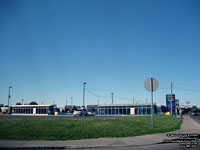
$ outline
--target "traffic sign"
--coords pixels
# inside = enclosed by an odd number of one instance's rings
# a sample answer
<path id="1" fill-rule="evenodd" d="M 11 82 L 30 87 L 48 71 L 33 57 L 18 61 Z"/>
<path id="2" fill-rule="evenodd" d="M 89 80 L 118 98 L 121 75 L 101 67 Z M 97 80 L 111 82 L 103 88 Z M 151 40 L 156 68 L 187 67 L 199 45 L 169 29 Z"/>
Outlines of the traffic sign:
<path id="1" fill-rule="evenodd" d="M 159 86 L 159 83 L 157 79 L 155 78 L 149 78 L 145 81 L 144 85 L 147 91 L 151 92 L 152 91 L 153 92 L 157 90 Z M 151 83 L 152 81 L 152 85 Z"/>
<path id="2" fill-rule="evenodd" d="M 158 89 L 159 85 L 158 80 L 154 78 L 149 78 L 144 82 L 144 86 L 148 92 L 149 91 L 151 94 L 151 105 L 152 119 L 152 128 L 154 128 L 154 114 L 153 99 L 153 92 Z"/>

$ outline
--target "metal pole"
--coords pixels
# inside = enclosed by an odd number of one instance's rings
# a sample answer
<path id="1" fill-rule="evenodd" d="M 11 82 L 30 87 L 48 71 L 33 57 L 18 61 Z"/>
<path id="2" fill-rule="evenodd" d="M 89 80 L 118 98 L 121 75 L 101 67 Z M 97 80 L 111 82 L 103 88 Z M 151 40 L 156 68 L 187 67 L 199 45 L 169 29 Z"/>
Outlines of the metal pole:
<path id="1" fill-rule="evenodd" d="M 73 97 L 71 97 L 71 112 L 73 113 L 72 107 L 73 103 Z"/>
<path id="2" fill-rule="evenodd" d="M 115 93 L 111 93 L 112 103 L 113 105 L 113 94 Z"/>
<path id="3" fill-rule="evenodd" d="M 151 103 L 152 117 L 152 128 L 154 128 L 154 114 L 153 101 L 153 79 L 152 77 L 150 81 L 151 89 Z"/>
<path id="4" fill-rule="evenodd" d="M 11 95 L 10 94 L 10 90 L 12 87 L 13 86 L 9 86 L 8 97 L 8 108 L 9 106 L 9 102 Z"/>
<path id="5" fill-rule="evenodd" d="M 171 117 L 173 115 L 173 111 L 172 102 L 172 80 L 171 82 Z"/>
<path id="6" fill-rule="evenodd" d="M 134 97 L 133 99 L 133 105 L 134 103 Z"/>
<path id="7" fill-rule="evenodd" d="M 85 106 L 85 84 L 87 84 L 85 81 L 83 84 L 83 106 Z"/>
<path id="8" fill-rule="evenodd" d="M 22 106 L 23 104 L 24 98 L 23 100 L 22 98 Z"/>

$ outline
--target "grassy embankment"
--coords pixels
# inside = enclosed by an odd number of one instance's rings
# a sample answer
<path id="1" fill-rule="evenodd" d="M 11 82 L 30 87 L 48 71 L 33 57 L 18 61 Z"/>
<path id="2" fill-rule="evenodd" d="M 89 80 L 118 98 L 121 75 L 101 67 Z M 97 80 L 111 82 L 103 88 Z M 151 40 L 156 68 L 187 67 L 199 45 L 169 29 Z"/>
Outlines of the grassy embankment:
<path id="1" fill-rule="evenodd" d="M 182 122 L 182 120 L 174 117 L 161 115 L 155 115 L 155 124 L 153 130 L 151 124 L 151 116 L 143 116 L 127 117 L 116 119 L 112 119 L 102 120 L 98 119 L 92 120 L 60 120 L 58 119 L 54 120 L 32 119 L 0 119 L 0 139 L 13 139 L 36 140 L 68 140 L 83 139 L 105 137 L 122 137 L 135 136 L 149 134 L 159 133 L 173 131 L 179 129 Z"/>

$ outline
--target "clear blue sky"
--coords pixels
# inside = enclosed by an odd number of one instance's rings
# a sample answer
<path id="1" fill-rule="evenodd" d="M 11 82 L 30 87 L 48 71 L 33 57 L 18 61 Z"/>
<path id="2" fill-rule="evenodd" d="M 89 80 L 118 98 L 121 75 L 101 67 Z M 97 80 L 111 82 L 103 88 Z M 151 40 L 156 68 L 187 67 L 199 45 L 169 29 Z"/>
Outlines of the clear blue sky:
<path id="1" fill-rule="evenodd" d="M 200 23 L 200 0 L 194 0 L 112 0 L 28 0 L 0 0 L 0 103 L 7 104 L 8 88 L 11 84 L 11 105 L 15 104 L 23 99 L 25 103 L 32 101 L 37 101 L 40 105 L 43 100 L 45 104 L 52 104 L 54 100 L 58 106 L 64 106 L 67 98 L 69 104 L 71 104 L 70 97 L 73 97 L 73 104 L 82 105 L 82 99 L 83 82 L 87 82 L 86 100 L 86 104 L 97 104 L 98 96 L 101 104 L 111 104 L 111 92 L 114 93 L 114 104 L 127 103 L 132 103 L 133 96 L 138 103 L 144 103 L 147 98 L 150 103 L 150 94 L 144 88 L 144 81 L 149 77 L 156 77 L 159 81 L 160 87 L 154 94 L 154 102 L 161 104 L 165 104 L 165 98 L 166 94 L 170 93 L 170 82 L 173 81 L 173 92 L 183 105 L 187 101 L 191 101 L 192 105 L 200 105 Z"/>

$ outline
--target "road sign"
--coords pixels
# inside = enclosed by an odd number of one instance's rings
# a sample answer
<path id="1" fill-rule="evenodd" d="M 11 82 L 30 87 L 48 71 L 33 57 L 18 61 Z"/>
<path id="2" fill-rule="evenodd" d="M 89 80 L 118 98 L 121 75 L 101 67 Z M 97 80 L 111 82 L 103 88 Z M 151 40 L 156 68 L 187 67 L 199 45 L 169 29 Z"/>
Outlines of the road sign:
<path id="1" fill-rule="evenodd" d="M 148 92 L 149 91 L 151 94 L 151 108 L 152 112 L 151 110 L 152 114 L 152 129 L 154 126 L 154 114 L 153 99 L 153 93 L 157 88 L 158 90 L 159 85 L 158 80 L 154 78 L 149 78 L 144 82 L 144 86 Z"/>
<path id="2" fill-rule="evenodd" d="M 159 86 L 158 80 L 154 78 L 149 78 L 145 81 L 144 85 L 147 91 L 151 92 L 151 88 L 153 92 L 157 90 Z M 150 83 L 152 82 L 153 84 Z M 152 80 L 153 81 L 151 81 L 151 80 Z"/>

